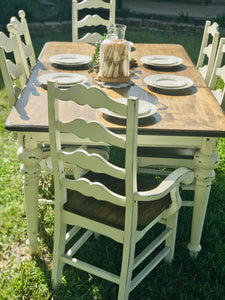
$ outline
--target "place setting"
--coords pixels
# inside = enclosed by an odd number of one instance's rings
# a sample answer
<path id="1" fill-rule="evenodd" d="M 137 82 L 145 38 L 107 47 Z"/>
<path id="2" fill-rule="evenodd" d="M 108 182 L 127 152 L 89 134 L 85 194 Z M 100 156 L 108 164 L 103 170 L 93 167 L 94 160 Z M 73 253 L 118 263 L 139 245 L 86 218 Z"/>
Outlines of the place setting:
<path id="1" fill-rule="evenodd" d="M 74 68 L 78 69 L 87 68 L 92 59 L 90 56 L 78 54 L 69 53 L 67 54 L 60 54 L 52 56 L 49 59 L 52 64 L 60 68 L 65 68 L 69 69 Z"/>
<path id="2" fill-rule="evenodd" d="M 87 77 L 83 75 L 75 73 L 59 72 L 52 72 L 50 73 L 44 74 L 38 77 L 38 81 L 41 86 L 45 88 L 47 88 L 47 82 L 50 81 L 57 81 L 58 83 L 58 87 L 61 88 L 68 88 L 78 83 L 83 83 L 87 82 Z"/>
<path id="3" fill-rule="evenodd" d="M 167 74 L 153 74 L 155 75 L 150 75 L 144 78 L 145 85 L 146 83 L 150 89 L 155 90 L 160 93 L 167 94 L 185 94 L 190 93 L 190 88 L 194 87 L 193 86 L 193 81 L 189 78 L 182 76 Z M 192 88 L 192 92 L 193 94 L 193 90 Z"/>
<path id="4" fill-rule="evenodd" d="M 141 62 L 148 67 L 161 68 L 168 69 L 172 68 L 177 67 L 183 64 L 183 60 L 181 58 L 173 56 L 165 55 L 147 55 L 149 56 L 145 56 L 140 59 Z"/>
<path id="5" fill-rule="evenodd" d="M 142 124 L 144 125 L 149 122 L 154 123 L 154 117 L 153 120 L 152 122 L 151 119 L 157 112 L 157 108 L 154 104 L 147 101 L 141 100 L 139 100 L 138 118 L 139 126 Z M 104 108 L 99 109 L 102 113 L 102 117 L 106 120 L 112 123 L 115 123 L 121 125 L 125 125 L 126 123 L 126 117 L 122 115 L 114 113 Z M 120 99 L 115 99 L 116 102 L 123 103 L 128 100 L 126 99 L 128 98 L 122 98 Z"/>

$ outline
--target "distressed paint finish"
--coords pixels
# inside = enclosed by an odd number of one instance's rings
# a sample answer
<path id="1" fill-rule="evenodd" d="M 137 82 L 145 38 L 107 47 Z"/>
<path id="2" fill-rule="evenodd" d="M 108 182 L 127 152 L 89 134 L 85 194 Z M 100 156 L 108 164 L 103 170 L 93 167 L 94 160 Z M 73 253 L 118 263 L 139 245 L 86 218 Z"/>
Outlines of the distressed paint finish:
<path id="1" fill-rule="evenodd" d="M 38 249 L 38 208 L 39 176 L 41 171 L 41 167 L 39 164 L 42 159 L 42 150 L 38 146 L 36 140 L 35 135 L 29 134 L 23 134 L 21 137 L 22 143 L 17 152 L 17 156 L 21 163 L 21 173 L 23 174 L 24 196 L 25 205 L 25 209 L 27 217 L 27 230 L 28 238 L 27 243 L 29 246 L 32 253 L 37 253 Z"/>
<path id="2" fill-rule="evenodd" d="M 191 240 L 188 246 L 191 256 L 196 257 L 198 253 L 201 249 L 200 241 L 208 202 L 211 186 L 212 181 L 215 177 L 215 173 L 214 169 L 219 165 L 220 158 L 217 152 L 218 144 L 218 138 L 203 138 L 203 142 L 200 150 L 195 154 L 194 158 L 194 162 L 196 166 L 195 173 L 196 183 L 194 201 L 194 206 L 192 222 L 192 228 L 196 228 L 191 232 Z"/>

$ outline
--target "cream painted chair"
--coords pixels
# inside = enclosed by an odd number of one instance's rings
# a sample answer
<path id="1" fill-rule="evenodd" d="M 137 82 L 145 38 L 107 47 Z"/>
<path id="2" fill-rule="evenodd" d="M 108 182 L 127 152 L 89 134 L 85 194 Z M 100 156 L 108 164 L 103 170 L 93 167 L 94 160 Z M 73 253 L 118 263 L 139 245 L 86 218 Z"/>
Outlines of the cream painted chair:
<path id="1" fill-rule="evenodd" d="M 188 148 L 165 148 L 149 147 L 143 148 L 143 147 L 138 149 L 138 162 L 139 172 L 146 173 L 158 174 L 162 175 L 169 174 L 172 169 L 179 167 L 187 167 L 193 170 L 195 169 L 194 160 L 193 162 L 194 155 L 198 149 Z M 218 44 L 219 35 L 218 28 L 218 24 L 214 22 L 211 26 L 211 21 L 206 21 L 198 61 L 196 66 L 208 86 L 209 83 L 215 60 L 216 53 Z M 184 201 L 182 206 L 193 206 L 193 201 Z M 194 181 L 191 185 L 187 186 L 186 185 L 182 188 L 193 190 L 195 186 Z M 168 168 L 168 171 L 162 170 L 164 168 Z M 204 64 L 206 59 L 208 62 Z M 210 37 L 212 40 L 210 43 Z"/>
<path id="2" fill-rule="evenodd" d="M 210 21 L 206 21 L 200 50 L 197 64 L 196 66 L 207 85 L 209 84 L 210 79 L 212 71 L 214 64 L 219 38 L 218 24 L 215 21 L 212 25 Z"/>
<path id="3" fill-rule="evenodd" d="M 139 147 L 138 150 L 138 162 L 139 172 L 144 173 L 160 174 L 161 175 L 169 174 L 174 168 L 181 167 L 185 167 L 189 168 L 193 170 L 196 168 L 194 164 L 194 154 L 200 149 L 188 148 L 176 148 L 168 147 L 164 148 L 150 147 Z M 206 21 L 198 61 L 196 66 L 208 86 L 209 83 L 215 60 L 219 36 L 218 28 L 218 24 L 214 22 L 211 26 L 211 21 Z M 181 187 L 185 189 L 193 190 L 195 186 L 195 182 L 191 182 L 193 183 L 188 186 Z M 193 206 L 193 201 L 183 201 L 182 206 Z M 209 61 L 205 64 L 205 60 Z M 166 168 L 167 170 L 163 170 Z"/>
<path id="4" fill-rule="evenodd" d="M 181 204 L 179 189 L 180 182 L 191 182 L 193 178 L 193 173 L 187 169 L 183 168 L 178 169 L 162 182 L 155 185 L 148 177 L 142 178 L 137 178 L 136 159 L 138 99 L 133 97 L 128 98 L 126 103 L 122 104 L 115 101 L 104 93 L 99 87 L 93 87 L 89 88 L 82 84 L 78 84 L 67 90 L 59 90 L 56 82 L 48 82 L 48 107 L 51 154 L 53 161 L 53 169 L 55 193 L 55 221 L 54 244 L 52 271 L 52 284 L 54 289 L 60 285 L 64 265 L 67 264 L 115 283 L 119 285 L 118 300 L 127 300 L 130 292 L 145 278 L 156 265 L 164 259 L 171 263 L 173 258 L 175 242 L 178 210 Z M 118 135 L 106 128 L 100 122 L 78 118 L 66 123 L 60 121 L 58 111 L 58 101 L 73 101 L 80 105 L 86 104 L 94 108 L 105 108 L 127 117 L 127 126 L 125 136 Z M 118 275 L 91 264 L 91 257 L 86 257 L 88 261 L 84 261 L 77 257 L 77 252 L 94 233 L 102 235 L 114 240 L 122 245 L 121 268 Z M 73 134 L 81 139 L 88 139 L 96 142 L 109 144 L 125 150 L 125 167 L 118 167 L 95 153 L 89 154 L 84 150 L 77 150 L 70 154 L 61 149 L 60 132 Z M 161 229 L 159 234 L 140 254 L 135 257 L 135 245 L 158 221 Z M 86 175 L 78 179 L 66 178 L 64 171 L 64 164 L 68 162 L 76 167 L 90 170 Z M 152 260 L 132 279 L 132 273 L 153 251 L 157 252 Z M 73 246 L 71 246 L 72 239 L 78 232 L 80 236 Z M 67 225 L 71 226 L 67 233 Z M 95 253 L 101 257 L 103 253 Z M 94 243 L 99 243 L 97 238 Z"/>
<path id="5" fill-rule="evenodd" d="M 100 0 L 83 0 L 82 2 L 78 2 L 78 0 L 72 0 L 72 41 L 75 42 L 85 42 L 94 44 L 95 42 L 99 41 L 102 37 L 102 35 L 96 32 L 92 33 L 88 33 L 81 38 L 79 38 L 78 32 L 80 28 L 87 26 L 93 26 L 95 27 L 101 25 L 105 26 L 108 24 L 114 24 L 115 22 L 115 10 L 116 2 L 115 0 L 111 0 L 108 3 L 104 1 Z M 97 10 L 103 9 L 108 11 L 109 13 L 109 18 L 107 19 L 95 14 L 93 15 L 87 15 L 83 18 L 79 20 L 79 12 L 80 12 L 85 9 L 99 9 Z"/>
<path id="6" fill-rule="evenodd" d="M 36 59 L 34 50 L 29 30 L 24 10 L 20 10 L 18 13 L 20 19 L 19 21 L 16 17 L 12 17 L 10 20 L 10 24 L 14 25 L 8 28 L 10 34 L 14 34 L 16 37 L 19 48 L 20 53 L 26 74 L 26 75 L 28 79 L 32 70 L 36 64 Z"/>
<path id="7" fill-rule="evenodd" d="M 3 32 L 0 32 L 0 66 L 4 83 L 9 101 L 10 106 L 14 105 L 21 90 L 21 89 L 25 84 L 27 79 L 25 73 L 17 42 L 15 36 L 9 36 L 11 37 L 6 36 Z M 11 55 L 10 59 L 8 55 Z"/>
<path id="8" fill-rule="evenodd" d="M 211 77 L 209 85 L 209 87 L 217 100 L 219 104 L 224 111 L 225 113 L 225 87 L 223 90 L 219 89 L 215 89 L 216 87 L 216 83 L 219 76 L 221 77 L 224 82 L 225 82 L 225 66 L 223 63 L 222 65 L 225 52 L 225 38 L 221 38 L 220 41 L 214 66 Z"/>

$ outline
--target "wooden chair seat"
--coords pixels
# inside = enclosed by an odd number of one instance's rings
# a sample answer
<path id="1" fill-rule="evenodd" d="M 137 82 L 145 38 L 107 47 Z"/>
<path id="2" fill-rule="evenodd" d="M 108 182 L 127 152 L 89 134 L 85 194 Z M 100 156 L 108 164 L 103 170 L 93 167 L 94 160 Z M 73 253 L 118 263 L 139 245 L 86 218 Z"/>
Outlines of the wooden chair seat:
<path id="1" fill-rule="evenodd" d="M 137 151 L 138 151 L 137 154 L 138 157 L 150 157 L 148 156 L 155 157 L 173 158 L 186 159 L 193 159 L 194 155 L 198 149 L 194 148 L 176 148 L 166 147 L 162 148 L 158 147 L 139 147 Z"/>
<path id="2" fill-rule="evenodd" d="M 75 213 L 79 215 L 116 228 L 124 230 L 125 212 L 125 207 L 120 207 L 106 201 L 99 201 L 91 197 L 86 197 L 82 194 L 76 191 L 68 190 L 67 198 L 67 202 L 64 206 L 64 209 L 70 212 Z M 138 224 L 137 229 L 142 230 L 163 211 L 169 207 L 172 202 L 169 194 L 161 199 L 156 201 L 143 202 L 139 202 L 138 207 Z M 121 195 L 125 196 L 125 182 L 112 177 L 108 176 L 104 174 L 100 174 L 97 176 L 97 180 L 105 185 L 113 191 Z M 160 183 L 152 178 L 150 180 L 148 176 L 138 175 L 138 190 L 141 191 L 150 190 L 157 186 Z M 96 179 L 96 174 L 90 172 L 84 176 L 91 180 L 94 178 Z"/>

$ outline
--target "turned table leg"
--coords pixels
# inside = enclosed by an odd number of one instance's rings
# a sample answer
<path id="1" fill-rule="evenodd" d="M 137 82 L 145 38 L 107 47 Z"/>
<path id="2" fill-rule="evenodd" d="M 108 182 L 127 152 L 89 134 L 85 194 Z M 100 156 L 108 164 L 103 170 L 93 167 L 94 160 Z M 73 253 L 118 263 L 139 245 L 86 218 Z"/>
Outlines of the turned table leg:
<path id="1" fill-rule="evenodd" d="M 37 253 L 38 249 L 38 196 L 39 181 L 39 177 L 41 170 L 39 163 L 42 158 L 42 150 L 38 147 L 34 141 L 34 137 L 30 134 L 23 134 L 23 144 L 19 148 L 17 154 L 18 158 L 21 162 L 21 171 L 23 175 L 24 194 L 25 210 L 27 218 L 27 230 L 28 238 L 27 243 L 29 246 L 32 253 Z"/>
<path id="2" fill-rule="evenodd" d="M 196 178 L 196 185 L 195 189 L 194 202 L 192 222 L 191 239 L 188 245 L 189 252 L 192 257 L 197 257 L 198 253 L 201 249 L 200 242 L 204 223 L 208 201 L 211 188 L 211 183 L 215 176 L 214 170 L 219 164 L 219 156 L 217 152 L 218 142 L 218 138 L 203 138 L 202 148 L 195 154 L 194 161 L 196 168 L 195 174 Z"/>

